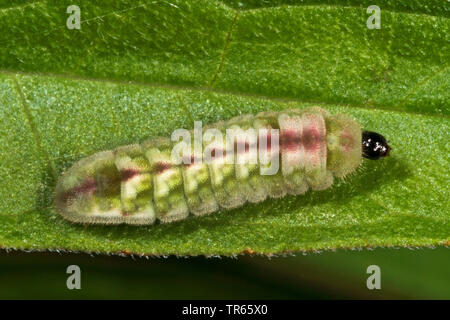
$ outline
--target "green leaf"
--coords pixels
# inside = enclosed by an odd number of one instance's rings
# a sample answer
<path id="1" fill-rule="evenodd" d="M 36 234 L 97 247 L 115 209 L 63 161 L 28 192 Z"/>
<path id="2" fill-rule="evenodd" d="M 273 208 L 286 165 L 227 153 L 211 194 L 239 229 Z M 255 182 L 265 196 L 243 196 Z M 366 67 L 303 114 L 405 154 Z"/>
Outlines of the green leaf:
<path id="1" fill-rule="evenodd" d="M 449 183 L 449 34 L 448 3 L 424 1 L 403 5 L 401 1 L 381 1 L 381 29 L 368 29 L 366 7 L 349 1 L 331 1 L 327 4 L 288 5 L 291 1 L 253 1 L 241 12 L 236 1 L 110 1 L 79 1 L 82 22 L 80 30 L 68 30 L 66 25 L 68 1 L 0 2 L 0 120 L 0 156 L 0 243 L 3 248 L 52 249 L 112 253 L 120 252 L 153 255 L 233 255 L 245 252 L 269 254 L 327 249 L 384 246 L 421 246 L 448 245 L 450 240 Z M 140 141 L 148 137 L 167 136 L 176 128 L 192 128 L 194 119 L 210 123 L 240 114 L 289 108 L 302 108 L 317 104 L 335 113 L 347 113 L 358 119 L 364 128 L 380 132 L 388 138 L 393 148 L 392 156 L 381 161 L 364 163 L 358 172 L 327 190 L 296 197 L 291 196 L 175 223 L 145 227 L 76 225 L 63 220 L 53 208 L 53 188 L 60 173 L 79 159 L 98 151 Z"/>

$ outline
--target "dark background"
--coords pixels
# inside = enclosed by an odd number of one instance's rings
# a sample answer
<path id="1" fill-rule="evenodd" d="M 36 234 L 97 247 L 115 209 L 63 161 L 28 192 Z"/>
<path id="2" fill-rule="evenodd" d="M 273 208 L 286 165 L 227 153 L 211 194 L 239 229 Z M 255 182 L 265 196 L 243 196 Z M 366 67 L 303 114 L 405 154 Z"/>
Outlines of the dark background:
<path id="1" fill-rule="evenodd" d="M 241 256 L 234 258 L 179 257 L 155 258 L 108 256 L 66 253 L 2 251 L 0 255 L 0 299 L 7 299 L 209 299 L 349 299 L 353 298 L 364 299 L 450 299 L 450 252 L 447 247 L 434 248 L 411 249 L 379 248 L 372 250 L 325 252 L 283 257 Z M 76 263 L 81 269 L 81 290 L 68 290 L 66 286 L 66 267 Z M 367 266 L 375 264 L 381 268 L 381 290 L 368 290 L 366 286 Z"/>

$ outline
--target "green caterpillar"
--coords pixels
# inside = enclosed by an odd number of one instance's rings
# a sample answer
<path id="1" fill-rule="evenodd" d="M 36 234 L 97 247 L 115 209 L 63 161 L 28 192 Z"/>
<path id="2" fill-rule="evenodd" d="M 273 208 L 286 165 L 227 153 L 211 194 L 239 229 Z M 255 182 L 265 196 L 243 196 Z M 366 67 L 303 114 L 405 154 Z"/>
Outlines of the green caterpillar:
<path id="1" fill-rule="evenodd" d="M 334 177 L 341 178 L 354 171 L 360 164 L 363 157 L 375 159 L 388 155 L 390 148 L 382 136 L 372 132 L 362 131 L 358 122 L 343 114 L 332 115 L 317 106 L 304 110 L 289 110 L 278 112 L 261 112 L 254 116 L 245 115 L 212 125 L 200 131 L 204 138 L 200 145 L 200 153 L 192 148 L 189 142 L 196 143 L 193 139 L 178 145 L 184 151 L 182 164 L 172 156 L 176 142 L 168 138 L 156 138 L 142 143 L 120 147 L 112 151 L 103 151 L 78 161 L 59 178 L 55 194 L 55 204 L 60 214 L 69 221 L 83 223 L 148 225 L 158 220 L 164 223 L 185 219 L 190 213 L 200 216 L 224 209 L 236 208 L 247 202 L 257 203 L 269 197 L 280 198 L 287 194 L 296 195 L 304 194 L 308 189 L 321 190 L 328 188 L 332 185 Z M 228 133 L 231 129 L 246 135 L 237 135 L 231 144 L 229 137 L 221 138 L 221 133 Z M 199 157 L 206 157 L 209 161 L 199 161 Z M 255 161 L 254 154 L 261 155 Z"/>

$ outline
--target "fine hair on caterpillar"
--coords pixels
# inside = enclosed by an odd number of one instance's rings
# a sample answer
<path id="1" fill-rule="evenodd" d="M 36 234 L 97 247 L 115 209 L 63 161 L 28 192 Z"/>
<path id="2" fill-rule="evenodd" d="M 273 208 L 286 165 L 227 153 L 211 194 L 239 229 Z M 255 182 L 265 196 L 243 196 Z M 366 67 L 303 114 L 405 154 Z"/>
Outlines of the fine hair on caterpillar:
<path id="1" fill-rule="evenodd" d="M 317 107 L 302 110 L 294 109 L 276 112 L 272 111 L 261 112 L 255 115 L 244 115 L 203 127 L 199 121 L 195 121 L 193 130 L 178 129 L 173 132 L 170 138 L 162 137 L 97 153 L 78 161 L 62 175 L 58 181 L 55 193 L 55 204 L 58 211 L 63 217 L 73 222 L 84 223 L 150 225 L 157 220 L 164 223 L 185 219 L 191 213 L 197 216 L 209 214 L 219 210 L 239 207 L 247 202 L 256 203 L 269 198 L 281 198 L 287 194 L 300 195 L 309 190 L 323 190 L 332 186 L 334 178 L 343 178 L 357 169 L 363 158 L 378 159 L 389 155 L 391 149 L 383 136 L 375 132 L 363 131 L 353 118 L 342 114 L 331 115 L 325 110 Z"/>

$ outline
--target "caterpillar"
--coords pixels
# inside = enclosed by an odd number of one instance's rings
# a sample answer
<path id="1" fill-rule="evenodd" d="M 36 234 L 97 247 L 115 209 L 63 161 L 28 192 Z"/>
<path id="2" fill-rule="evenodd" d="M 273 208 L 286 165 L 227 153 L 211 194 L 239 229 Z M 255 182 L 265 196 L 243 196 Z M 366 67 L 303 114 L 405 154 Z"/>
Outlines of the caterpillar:
<path id="1" fill-rule="evenodd" d="M 206 215 L 216 211 L 239 207 L 247 202 L 256 203 L 269 198 L 280 198 L 286 195 L 302 195 L 309 189 L 322 190 L 329 188 L 333 183 L 334 178 L 342 178 L 351 173 L 360 165 L 362 158 L 377 159 L 388 156 L 391 149 L 383 136 L 375 132 L 363 131 L 355 120 L 344 114 L 332 115 L 317 106 L 303 110 L 294 109 L 277 112 L 267 111 L 252 115 L 243 115 L 196 130 L 185 132 L 185 141 L 175 144 L 174 139 L 164 138 L 151 139 L 142 143 L 119 147 L 114 150 L 102 151 L 78 161 L 59 178 L 55 192 L 55 205 L 59 213 L 69 221 L 80 223 L 148 225 L 158 220 L 163 223 L 185 219 L 191 213 L 196 216 Z M 238 133 L 231 139 L 222 135 L 233 130 Z M 191 133 L 199 133 L 203 140 L 198 141 L 191 138 Z M 207 155 L 210 161 L 199 161 Z M 176 148 L 181 156 L 174 157 Z"/>

